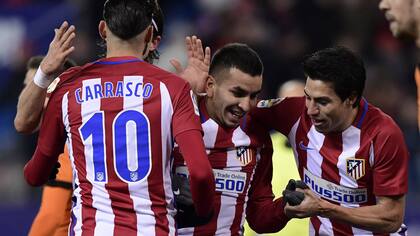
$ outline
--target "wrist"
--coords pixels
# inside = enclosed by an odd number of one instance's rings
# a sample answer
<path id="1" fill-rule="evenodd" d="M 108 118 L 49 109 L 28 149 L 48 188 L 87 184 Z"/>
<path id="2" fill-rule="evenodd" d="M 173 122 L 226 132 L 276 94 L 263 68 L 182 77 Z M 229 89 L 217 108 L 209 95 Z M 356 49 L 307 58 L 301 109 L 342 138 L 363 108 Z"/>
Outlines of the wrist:
<path id="1" fill-rule="evenodd" d="M 336 206 L 336 205 L 329 202 L 325 200 L 321 199 L 318 200 L 320 200 L 319 204 L 319 208 L 317 214 L 319 216 L 328 218 L 332 215 L 331 214 Z"/>
<path id="2" fill-rule="evenodd" d="M 42 66 L 38 67 L 37 71 L 33 79 L 34 83 L 39 87 L 45 89 L 49 86 L 52 81 L 50 77 L 42 71 L 41 67 Z"/>

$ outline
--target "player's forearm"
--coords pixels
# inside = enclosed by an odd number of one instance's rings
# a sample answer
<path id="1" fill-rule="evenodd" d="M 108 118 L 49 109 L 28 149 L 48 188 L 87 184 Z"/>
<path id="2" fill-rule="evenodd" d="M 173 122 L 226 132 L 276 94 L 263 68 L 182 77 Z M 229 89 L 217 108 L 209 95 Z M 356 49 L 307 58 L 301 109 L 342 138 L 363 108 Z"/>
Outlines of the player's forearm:
<path id="1" fill-rule="evenodd" d="M 367 206 L 355 208 L 348 208 L 333 204 L 327 201 L 322 200 L 321 205 L 321 210 L 320 216 L 338 220 L 356 227 L 365 229 L 371 231 L 375 232 L 388 233 L 396 232 L 400 227 L 402 223 L 404 214 L 402 209 L 397 208 L 399 207 L 386 207 L 385 205 L 379 204 L 371 206 Z"/>
<path id="2" fill-rule="evenodd" d="M 176 140 L 182 153 L 187 165 L 189 173 L 191 192 L 197 215 L 202 216 L 208 216 L 212 211 L 215 192 L 215 186 L 213 173 L 205 152 L 204 144 L 199 130 L 190 130 L 177 135 Z"/>
<path id="3" fill-rule="evenodd" d="M 280 231 L 288 223 L 289 219 L 284 213 L 284 208 L 285 204 L 281 198 L 277 199 L 274 201 L 270 198 L 265 198 L 258 201 L 252 199 L 248 202 L 247 209 L 247 216 L 246 216 L 249 226 L 256 232 L 260 234 L 265 233 L 272 233 Z"/>
<path id="4" fill-rule="evenodd" d="M 46 183 L 47 182 L 51 172 L 58 159 L 58 153 L 55 158 L 51 158 L 48 156 L 42 153 L 38 147 L 37 148 L 33 156 L 29 162 L 25 165 L 24 170 L 24 177 L 28 184 L 32 186 L 40 186 Z"/>
<path id="5" fill-rule="evenodd" d="M 19 98 L 18 102 L 17 111 L 14 122 L 15 129 L 20 133 L 31 133 L 35 131 L 39 125 L 41 119 L 43 107 L 45 101 L 46 93 L 46 89 L 41 88 L 34 84 L 34 82 L 30 82 L 25 88 L 22 92 Z"/>

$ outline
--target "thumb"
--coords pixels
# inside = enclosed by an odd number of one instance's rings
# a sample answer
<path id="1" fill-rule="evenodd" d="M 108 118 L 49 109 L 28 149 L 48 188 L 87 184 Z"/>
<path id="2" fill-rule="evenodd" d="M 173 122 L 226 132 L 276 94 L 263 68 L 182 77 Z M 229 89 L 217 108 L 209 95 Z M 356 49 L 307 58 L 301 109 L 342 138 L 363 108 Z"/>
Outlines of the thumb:
<path id="1" fill-rule="evenodd" d="M 179 74 L 183 72 L 183 69 L 181 63 L 176 59 L 171 59 L 170 62 L 172 66 L 173 66 L 176 71 L 177 74 Z"/>

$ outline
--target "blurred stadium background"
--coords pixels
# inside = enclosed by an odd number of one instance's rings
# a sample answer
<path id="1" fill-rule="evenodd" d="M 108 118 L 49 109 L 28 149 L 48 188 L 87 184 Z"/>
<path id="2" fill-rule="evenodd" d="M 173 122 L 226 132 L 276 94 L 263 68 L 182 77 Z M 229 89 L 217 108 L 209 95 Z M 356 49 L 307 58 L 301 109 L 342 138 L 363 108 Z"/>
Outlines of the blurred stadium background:
<path id="1" fill-rule="evenodd" d="M 185 60 L 184 49 L 184 36 L 194 34 L 199 36 L 214 50 L 228 42 L 244 42 L 256 49 L 261 56 L 265 65 L 264 81 L 262 98 L 274 97 L 278 86 L 289 79 L 303 78 L 300 62 L 304 54 L 333 45 L 344 45 L 361 54 L 366 63 L 368 79 L 365 95 L 370 103 L 375 104 L 395 119 L 403 131 L 411 154 L 410 167 L 410 185 L 405 217 L 410 232 L 420 232 L 420 141 L 416 124 L 416 109 L 415 86 L 413 77 L 415 62 L 419 52 L 412 43 L 398 41 L 392 37 L 384 17 L 378 8 L 378 0 L 179 0 L 175 1 L 164 0 L 160 1 L 165 16 L 165 27 L 160 49 L 161 53 L 160 66 L 170 69 L 169 59 L 176 57 Z M 36 136 L 23 136 L 16 133 L 13 127 L 13 119 L 16 112 L 17 97 L 22 88 L 26 61 L 30 56 L 47 52 L 48 45 L 53 36 L 53 28 L 59 26 L 64 19 L 77 26 L 76 50 L 71 56 L 80 64 L 95 60 L 103 52 L 98 45 L 100 39 L 97 33 L 97 25 L 101 17 L 103 0 L 1 0 L 0 5 L 0 223 L 1 235 L 25 235 L 39 206 L 41 189 L 29 187 L 24 181 L 22 171 L 25 162 L 30 158 L 35 146 Z"/>

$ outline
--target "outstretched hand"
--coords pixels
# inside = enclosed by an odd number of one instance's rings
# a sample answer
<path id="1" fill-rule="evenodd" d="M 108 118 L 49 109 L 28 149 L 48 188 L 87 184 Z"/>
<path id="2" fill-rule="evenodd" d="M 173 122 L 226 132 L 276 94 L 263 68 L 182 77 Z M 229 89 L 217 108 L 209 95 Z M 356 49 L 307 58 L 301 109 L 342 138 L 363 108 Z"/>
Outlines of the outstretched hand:
<path id="1" fill-rule="evenodd" d="M 189 83 L 194 93 L 198 95 L 205 95 L 205 86 L 207 79 L 209 71 L 211 55 L 211 51 L 209 47 L 206 47 L 204 51 L 201 40 L 195 36 L 190 37 L 186 37 L 185 41 L 186 45 L 188 60 L 188 64 L 185 69 L 177 59 L 170 60 L 170 62 L 175 69 L 178 75 Z"/>
<path id="2" fill-rule="evenodd" d="M 68 55 L 73 52 L 75 48 L 72 44 L 75 37 L 76 36 L 75 31 L 75 26 L 71 25 L 71 27 L 67 21 L 64 21 L 59 29 L 54 29 L 55 35 L 49 46 L 47 54 L 40 64 L 41 69 L 46 75 L 50 77 L 54 77 L 57 73 L 61 72 L 61 70 Z"/>

